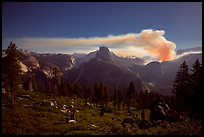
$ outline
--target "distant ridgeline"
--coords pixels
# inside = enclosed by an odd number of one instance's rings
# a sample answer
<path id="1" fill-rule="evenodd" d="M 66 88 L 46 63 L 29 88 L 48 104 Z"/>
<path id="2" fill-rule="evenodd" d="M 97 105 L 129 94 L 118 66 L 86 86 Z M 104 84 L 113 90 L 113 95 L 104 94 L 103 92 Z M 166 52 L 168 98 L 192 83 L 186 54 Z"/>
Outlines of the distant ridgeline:
<path id="1" fill-rule="evenodd" d="M 41 92 L 52 92 L 53 88 L 53 69 L 56 68 L 59 70 L 59 85 L 56 87 L 59 93 L 66 92 L 62 89 L 70 85 L 66 83 L 69 83 L 82 86 L 87 85 L 92 85 L 93 88 L 96 83 L 102 82 L 106 87 L 109 93 L 112 94 L 115 88 L 127 89 L 130 82 L 133 81 L 136 91 L 141 92 L 149 88 L 151 92 L 157 92 L 161 94 L 167 95 L 171 95 L 172 85 L 173 81 L 180 66 L 185 60 L 190 69 L 194 63 L 198 58 L 201 63 L 202 61 L 202 53 L 194 54 L 189 54 L 175 60 L 161 63 L 156 61 L 148 63 L 147 65 L 142 65 L 144 64 L 144 60 L 140 58 L 125 58 L 119 57 L 112 52 L 111 53 L 107 47 L 102 46 L 96 51 L 92 52 L 88 54 L 80 54 L 76 53 L 72 55 L 64 54 L 40 54 L 21 49 L 22 50 L 18 50 L 19 62 L 23 72 L 23 80 L 22 85 L 25 90 L 37 90 Z M 6 56 L 5 49 L 2 52 L 2 62 Z M 180 50 L 178 54 L 185 52 Z M 4 76 L 2 79 L 4 80 Z"/>

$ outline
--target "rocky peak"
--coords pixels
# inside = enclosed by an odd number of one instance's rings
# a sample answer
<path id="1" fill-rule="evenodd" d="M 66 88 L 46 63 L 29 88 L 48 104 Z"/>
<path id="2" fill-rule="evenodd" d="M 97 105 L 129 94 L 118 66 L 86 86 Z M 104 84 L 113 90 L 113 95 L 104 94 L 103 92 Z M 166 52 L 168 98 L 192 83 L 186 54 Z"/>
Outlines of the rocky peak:
<path id="1" fill-rule="evenodd" d="M 98 53 L 97 51 L 96 57 L 104 60 L 111 60 L 111 54 L 108 48 L 106 47 L 102 47 L 104 46 L 100 47 Z"/>

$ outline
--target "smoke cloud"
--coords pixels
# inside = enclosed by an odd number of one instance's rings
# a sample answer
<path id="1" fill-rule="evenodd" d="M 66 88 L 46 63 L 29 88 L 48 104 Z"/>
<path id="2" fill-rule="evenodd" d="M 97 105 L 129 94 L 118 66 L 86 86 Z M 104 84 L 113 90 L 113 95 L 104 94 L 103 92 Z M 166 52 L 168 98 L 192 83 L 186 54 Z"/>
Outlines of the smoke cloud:
<path id="1" fill-rule="evenodd" d="M 162 30 L 158 31 L 160 30 L 152 31 L 154 30 L 144 30 L 136 37 L 135 44 L 137 46 L 139 46 L 145 49 L 152 55 L 159 58 L 161 62 L 166 61 L 173 60 L 175 57 L 175 51 L 174 51 L 176 47 L 175 43 L 172 42 L 167 40 L 166 39 L 163 35 L 166 33 Z"/>
<path id="2" fill-rule="evenodd" d="M 146 29 L 148 30 L 144 30 L 139 33 L 128 33 L 128 34 L 113 36 L 115 35 L 109 35 L 105 37 L 101 37 L 79 38 L 23 38 L 12 40 L 22 48 L 34 47 L 40 49 L 58 49 L 62 48 L 63 50 L 67 48 L 77 49 L 81 51 L 88 49 L 93 49 L 97 47 L 103 45 L 109 47 L 112 51 L 124 56 L 126 55 L 131 56 L 141 57 L 142 56 L 151 56 L 154 58 L 158 58 L 160 62 L 161 61 L 167 61 L 171 60 L 175 58 L 175 51 L 174 51 L 176 47 L 175 43 L 172 42 L 167 40 L 164 36 L 165 32 L 164 30 L 158 30 Z"/>

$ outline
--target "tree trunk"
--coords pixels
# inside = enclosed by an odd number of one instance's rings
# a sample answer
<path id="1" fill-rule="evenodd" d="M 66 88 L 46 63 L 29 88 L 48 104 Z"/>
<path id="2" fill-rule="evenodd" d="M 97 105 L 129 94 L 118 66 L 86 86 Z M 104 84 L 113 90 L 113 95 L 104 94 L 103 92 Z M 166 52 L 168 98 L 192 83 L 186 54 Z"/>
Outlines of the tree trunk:
<path id="1" fill-rule="evenodd" d="M 12 106 L 14 101 L 13 94 L 13 80 L 11 75 L 10 80 L 10 86 L 11 98 L 11 102 L 10 100 Z M 11 74 L 13 70 L 12 69 L 12 62 L 11 65 Z"/>
<path id="2" fill-rule="evenodd" d="M 142 123 L 144 123 L 145 119 L 145 111 L 143 107 L 141 116 L 142 118 Z"/>
<path id="3" fill-rule="evenodd" d="M 88 102 L 86 97 L 85 100 L 85 110 L 87 106 L 87 102 Z"/>
<path id="4" fill-rule="evenodd" d="M 124 111 L 125 102 L 123 100 L 123 109 Z"/>
<path id="5" fill-rule="evenodd" d="M 131 103 L 129 98 L 127 104 L 128 110 L 128 114 L 130 111 L 130 103 Z"/>
<path id="6" fill-rule="evenodd" d="M 100 116 L 103 116 L 104 114 L 105 108 L 103 106 L 101 109 Z"/>
<path id="7" fill-rule="evenodd" d="M 75 110 L 74 108 L 72 115 L 71 116 L 71 120 L 74 120 L 75 118 Z"/>

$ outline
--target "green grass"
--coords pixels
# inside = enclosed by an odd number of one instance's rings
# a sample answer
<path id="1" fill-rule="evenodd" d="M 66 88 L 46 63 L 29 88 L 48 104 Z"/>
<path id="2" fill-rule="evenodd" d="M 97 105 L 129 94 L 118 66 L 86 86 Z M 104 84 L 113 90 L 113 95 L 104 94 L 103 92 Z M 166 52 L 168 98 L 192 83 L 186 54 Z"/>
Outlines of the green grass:
<path id="1" fill-rule="evenodd" d="M 109 134 L 114 135 L 124 134 L 135 135 L 198 135 L 202 134 L 201 130 L 202 126 L 202 121 L 193 121 L 191 122 L 187 119 L 185 122 L 167 123 L 163 126 L 150 127 L 145 129 L 139 129 L 138 124 L 139 123 L 135 123 L 134 126 L 127 124 L 123 127 L 121 123 L 115 119 L 119 119 L 123 120 L 124 118 L 131 117 L 126 110 L 122 110 L 118 111 L 116 110 L 111 113 L 107 113 L 106 112 L 104 116 L 100 116 L 100 113 L 97 107 L 93 106 L 84 110 L 84 102 L 82 99 L 78 98 L 75 99 L 62 96 L 55 99 L 57 101 L 59 108 L 52 107 L 50 106 L 40 107 L 36 105 L 44 99 L 49 100 L 54 100 L 54 97 L 41 93 L 20 91 L 16 94 L 16 98 L 13 109 L 3 105 L 7 103 L 5 97 L 2 98 L 3 107 L 2 108 L 2 133 L 10 135 L 48 135 L 52 134 L 61 135 L 105 135 Z M 74 107 L 80 112 L 75 115 L 76 124 L 67 123 L 70 117 L 71 116 L 63 114 L 59 109 L 64 105 L 70 106 L 74 101 Z M 18 99 L 17 97 L 25 94 L 29 94 L 32 98 L 28 99 Z M 149 116 L 149 110 L 146 111 L 145 119 L 150 123 Z M 141 115 L 141 110 L 134 112 L 138 114 L 138 122 Z"/>

